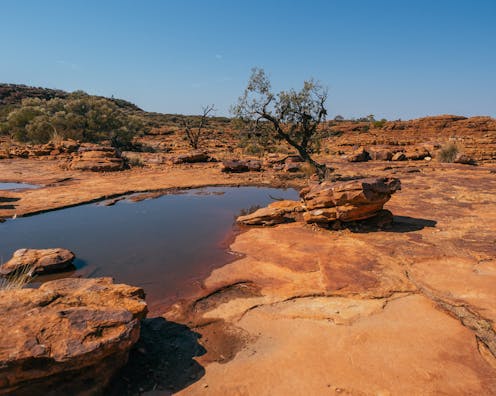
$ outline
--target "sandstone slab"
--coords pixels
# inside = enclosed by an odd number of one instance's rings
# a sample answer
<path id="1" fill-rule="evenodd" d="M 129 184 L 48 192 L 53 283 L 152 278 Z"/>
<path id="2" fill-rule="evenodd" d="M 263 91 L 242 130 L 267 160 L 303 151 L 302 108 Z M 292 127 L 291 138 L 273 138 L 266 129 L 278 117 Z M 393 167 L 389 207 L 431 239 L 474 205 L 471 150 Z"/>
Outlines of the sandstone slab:
<path id="1" fill-rule="evenodd" d="M 246 225 L 273 225 L 283 223 L 294 220 L 293 214 L 304 211 L 300 202 L 288 200 L 284 200 L 282 201 L 278 201 L 268 205 L 267 207 L 259 209 L 250 214 L 238 217 L 236 222 Z"/>
<path id="2" fill-rule="evenodd" d="M 348 157 L 348 161 L 351 162 L 365 162 L 371 159 L 371 158 L 368 152 L 362 147 L 361 147 L 356 150 Z"/>
<path id="3" fill-rule="evenodd" d="M 198 163 L 207 162 L 211 159 L 210 158 L 208 154 L 202 151 L 193 151 L 193 152 L 182 154 L 172 159 L 173 164 L 192 163 Z"/>
<path id="4" fill-rule="evenodd" d="M 51 249 L 20 249 L 15 251 L 11 259 L 2 265 L 0 267 L 0 275 L 7 276 L 26 269 L 33 275 L 59 271 L 70 267 L 75 257 L 74 253 L 69 250 L 60 248 L 55 248 Z"/>
<path id="5" fill-rule="evenodd" d="M 262 169 L 262 165 L 261 161 L 257 160 L 225 160 L 222 164 L 222 171 L 230 173 L 239 173 L 251 171 L 259 171 Z"/>
<path id="6" fill-rule="evenodd" d="M 302 190 L 301 195 L 304 201 L 307 211 L 303 216 L 306 222 L 311 223 L 327 223 L 338 220 L 347 222 L 348 221 L 364 220 L 375 216 L 379 211 L 383 209 L 383 205 L 390 199 L 392 194 L 401 189 L 401 184 L 399 179 L 393 178 L 371 178 L 367 179 L 361 179 L 343 182 L 323 182 Z"/>
<path id="7" fill-rule="evenodd" d="M 95 394 L 103 388 L 117 370 L 126 363 L 129 351 L 139 337 L 140 329 L 139 321 L 145 316 L 147 311 L 143 290 L 132 286 L 113 284 L 111 278 L 85 279 L 68 278 L 45 283 L 38 289 L 5 290 L 0 292 L 0 311 L 2 319 L 0 323 L 0 395 L 24 395 Z"/>
<path id="8" fill-rule="evenodd" d="M 73 170 L 78 170 L 99 172 L 118 171 L 124 169 L 125 163 L 119 152 L 112 147 L 98 146 L 81 146 L 76 154 L 74 154 L 69 164 L 69 168 Z"/>

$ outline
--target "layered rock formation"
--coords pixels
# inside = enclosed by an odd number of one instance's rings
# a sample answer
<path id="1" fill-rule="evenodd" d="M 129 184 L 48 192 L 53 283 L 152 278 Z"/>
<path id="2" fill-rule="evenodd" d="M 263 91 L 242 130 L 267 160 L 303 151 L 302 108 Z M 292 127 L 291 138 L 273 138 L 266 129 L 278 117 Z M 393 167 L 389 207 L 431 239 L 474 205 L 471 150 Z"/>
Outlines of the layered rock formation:
<path id="1" fill-rule="evenodd" d="M 52 249 L 20 249 L 15 251 L 11 259 L 0 266 L 0 275 L 8 276 L 21 271 L 27 268 L 32 275 L 41 274 L 63 270 L 71 266 L 75 257 L 74 253 L 66 249 L 58 248 L 54 248 Z"/>
<path id="2" fill-rule="evenodd" d="M 462 148 L 464 154 L 476 161 L 489 161 L 494 162 L 496 158 L 496 119 L 489 117 L 467 117 L 452 115 L 440 115 L 404 121 L 400 120 L 376 124 L 368 122 L 349 121 L 331 122 L 327 127 L 333 136 L 323 145 L 336 153 L 340 152 L 351 156 L 356 147 L 365 147 L 368 152 L 377 146 L 394 152 L 404 152 L 402 159 L 414 159 L 427 156 L 420 146 L 424 145 L 431 157 L 435 157 L 437 151 L 443 143 L 454 142 Z M 412 147 L 418 149 L 417 155 Z"/>
<path id="3" fill-rule="evenodd" d="M 80 146 L 78 142 L 68 139 L 57 143 L 51 142 L 45 144 L 39 145 L 14 144 L 12 141 L 4 149 L 0 156 L 4 158 L 32 158 L 49 159 L 66 158 L 71 154 L 76 152 Z"/>
<path id="4" fill-rule="evenodd" d="M 395 178 L 368 178 L 342 182 L 327 182 L 317 183 L 301 190 L 302 202 L 290 201 L 282 201 L 273 203 L 250 214 L 238 217 L 237 222 L 246 225 L 274 225 L 299 219 L 298 213 L 303 213 L 302 218 L 305 222 L 326 225 L 335 221 L 348 222 L 368 219 L 382 213 L 384 219 L 388 217 L 383 209 L 384 204 L 390 199 L 392 194 L 401 189 L 400 179 Z"/>
<path id="5" fill-rule="evenodd" d="M 348 161 L 353 162 L 365 162 L 371 159 L 371 158 L 368 152 L 362 147 L 361 147 L 356 150 L 348 157 Z"/>
<path id="6" fill-rule="evenodd" d="M 284 201 L 279 201 L 269 204 L 267 207 L 259 209 L 252 213 L 247 215 L 240 216 L 236 219 L 238 223 L 246 225 L 265 225 L 269 226 L 287 222 L 294 221 L 297 213 L 301 213 L 304 210 L 300 202 L 288 200 L 282 200 Z"/>
<path id="7" fill-rule="evenodd" d="M 192 151 L 192 152 L 184 154 L 182 154 L 172 159 L 172 163 L 176 164 L 189 163 L 196 163 L 207 162 L 211 160 L 210 156 L 206 153 L 202 151 Z"/>
<path id="8" fill-rule="evenodd" d="M 239 173 L 251 171 L 261 171 L 262 167 L 261 161 L 255 160 L 225 160 L 222 164 L 222 171 L 230 173 Z"/>
<path id="9" fill-rule="evenodd" d="M 68 278 L 45 283 L 38 289 L 5 290 L 0 292 L 0 381 L 0 395 L 29 395 L 94 394 L 102 389 L 117 370 L 126 363 L 130 349 L 140 337 L 140 320 L 146 316 L 147 309 L 142 289 L 125 285 L 113 284 L 111 278 L 87 279 Z"/>
<path id="10" fill-rule="evenodd" d="M 338 220 L 346 222 L 367 219 L 376 215 L 395 192 L 401 189 L 401 184 L 399 179 L 393 178 L 369 178 L 336 183 L 328 182 L 324 182 L 310 187 L 301 191 L 301 195 L 303 199 L 306 211 L 303 215 L 306 222 L 311 223 L 329 223 Z"/>
<path id="11" fill-rule="evenodd" d="M 78 152 L 73 157 L 69 164 L 69 168 L 74 170 L 93 171 L 99 172 L 106 171 L 118 171 L 124 169 L 125 163 L 117 150 L 112 147 L 98 146 L 88 146 L 86 145 L 79 148 Z"/>

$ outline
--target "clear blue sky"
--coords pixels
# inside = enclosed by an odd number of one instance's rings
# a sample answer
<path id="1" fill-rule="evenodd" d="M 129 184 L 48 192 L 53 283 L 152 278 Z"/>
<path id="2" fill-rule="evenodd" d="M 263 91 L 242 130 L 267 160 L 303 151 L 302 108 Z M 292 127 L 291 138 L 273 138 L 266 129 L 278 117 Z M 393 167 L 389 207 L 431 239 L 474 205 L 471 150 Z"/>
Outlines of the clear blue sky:
<path id="1" fill-rule="evenodd" d="M 241 93 L 253 66 L 263 67 L 270 76 L 276 90 L 300 86 L 304 79 L 314 77 L 329 87 L 329 115 L 360 116 L 370 114 L 391 119 L 404 119 L 443 113 L 496 116 L 496 0 L 309 0 L 305 1 L 261 0 L 240 1 L 230 0 L 135 1 L 121 0 L 42 1 L 0 0 L 0 81 L 72 90 L 81 89 L 90 93 L 127 99 L 147 110 L 171 113 L 199 113 L 203 104 L 215 103 L 219 115 L 228 114 L 229 107 Z"/>

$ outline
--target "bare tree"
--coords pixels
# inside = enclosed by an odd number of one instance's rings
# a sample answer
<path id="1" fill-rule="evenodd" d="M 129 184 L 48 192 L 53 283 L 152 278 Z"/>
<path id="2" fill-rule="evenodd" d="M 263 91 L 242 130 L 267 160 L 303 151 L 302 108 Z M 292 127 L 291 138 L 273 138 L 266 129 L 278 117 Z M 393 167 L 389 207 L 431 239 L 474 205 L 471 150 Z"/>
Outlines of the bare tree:
<path id="1" fill-rule="evenodd" d="M 214 104 L 202 107 L 202 114 L 198 125 L 194 126 L 193 127 L 192 122 L 185 117 L 182 117 L 182 123 L 185 130 L 187 139 L 190 146 L 195 150 L 199 148 L 205 127 L 208 125 L 208 117 L 211 112 L 215 111 Z"/>
<path id="2" fill-rule="evenodd" d="M 317 173 L 322 179 L 326 172 L 326 166 L 315 161 L 310 155 L 312 143 L 319 138 L 317 131 L 318 127 L 325 119 L 327 112 L 325 105 L 327 98 L 327 90 L 314 80 L 305 81 L 300 92 L 293 89 L 286 91 L 282 91 L 277 94 L 272 93 L 270 82 L 264 70 L 259 68 L 254 68 L 245 91 L 231 110 L 235 116 L 246 122 L 252 122 L 256 125 L 269 125 L 272 134 L 283 139 L 296 150 L 303 160 L 315 167 Z"/>

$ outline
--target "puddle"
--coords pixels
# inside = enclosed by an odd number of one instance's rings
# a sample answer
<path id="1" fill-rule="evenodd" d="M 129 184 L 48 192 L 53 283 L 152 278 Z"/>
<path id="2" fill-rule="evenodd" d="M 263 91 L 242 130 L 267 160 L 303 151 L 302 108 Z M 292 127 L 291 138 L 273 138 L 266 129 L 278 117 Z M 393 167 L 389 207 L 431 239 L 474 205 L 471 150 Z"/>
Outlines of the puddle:
<path id="1" fill-rule="evenodd" d="M 16 183 L 4 182 L 0 182 L 0 190 L 15 190 L 13 191 L 28 189 L 35 189 L 41 187 L 38 185 L 36 185 L 24 183 Z"/>
<path id="2" fill-rule="evenodd" d="M 70 276 L 91 277 L 112 276 L 115 281 L 143 287 L 146 292 L 151 313 L 159 313 L 159 308 L 198 289 L 199 283 L 214 267 L 218 267 L 234 259 L 233 254 L 227 251 L 227 242 L 233 234 L 234 220 L 240 213 L 273 202 L 274 198 L 298 199 L 297 191 L 291 189 L 285 190 L 270 188 L 242 187 L 237 188 L 214 187 L 193 190 L 141 201 L 121 200 L 110 206 L 90 204 L 8 221 L 0 225 L 0 263 L 8 260 L 14 251 L 20 248 L 38 248 L 61 247 L 72 250 L 77 256 L 75 271 L 39 277 L 36 282 Z"/>

